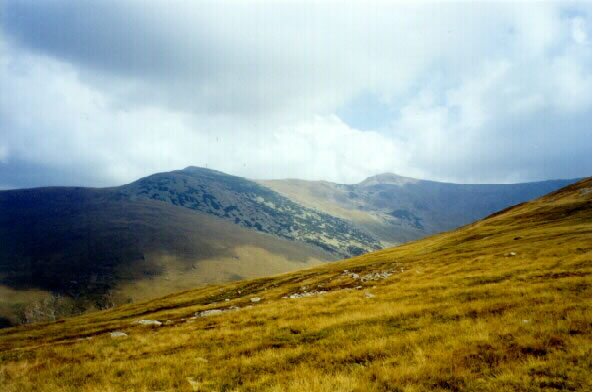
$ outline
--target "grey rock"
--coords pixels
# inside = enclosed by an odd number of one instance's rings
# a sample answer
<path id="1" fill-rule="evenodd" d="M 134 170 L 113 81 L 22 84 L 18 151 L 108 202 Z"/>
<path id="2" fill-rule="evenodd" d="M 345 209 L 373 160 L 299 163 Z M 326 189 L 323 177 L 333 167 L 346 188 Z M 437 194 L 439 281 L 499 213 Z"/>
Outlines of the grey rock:
<path id="1" fill-rule="evenodd" d="M 209 309 L 211 310 L 207 310 L 195 313 L 195 317 L 205 317 L 214 315 L 218 315 L 224 313 L 225 311 L 221 309 Z"/>
<path id="2" fill-rule="evenodd" d="M 380 272 L 373 272 L 368 274 L 361 277 L 361 280 L 365 282 L 368 281 L 375 281 L 385 279 L 393 275 L 391 274 L 393 273 L 386 271 L 382 271 Z"/>
<path id="3" fill-rule="evenodd" d="M 224 309 L 211 309 L 198 312 L 195 313 L 195 317 L 192 317 L 192 319 L 195 319 L 200 317 L 204 317 L 223 314 L 223 313 L 240 310 L 240 307 L 233 305 L 228 308 Z"/>
<path id="4" fill-rule="evenodd" d="M 162 324 L 163 323 L 157 320 L 138 320 L 134 323 L 148 326 L 161 326 Z"/>
<path id="5" fill-rule="evenodd" d="M 313 296 L 320 295 L 327 293 L 327 291 L 322 290 L 320 291 L 313 291 L 300 293 L 296 293 L 292 294 L 289 296 L 284 298 L 296 299 L 298 298 L 309 297 Z"/>

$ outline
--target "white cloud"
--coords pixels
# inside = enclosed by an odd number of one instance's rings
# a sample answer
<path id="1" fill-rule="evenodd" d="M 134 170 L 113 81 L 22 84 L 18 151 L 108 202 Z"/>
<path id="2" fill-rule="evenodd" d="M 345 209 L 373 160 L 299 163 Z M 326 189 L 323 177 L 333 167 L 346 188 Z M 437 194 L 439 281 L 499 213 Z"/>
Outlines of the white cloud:
<path id="1" fill-rule="evenodd" d="M 572 37 L 575 42 L 582 45 L 588 43 L 587 23 L 585 19 L 580 17 L 573 18 L 571 23 L 572 27 Z"/>
<path id="2" fill-rule="evenodd" d="M 25 162 L 71 174 L 73 184 L 118 184 L 153 172 L 200 165 L 254 178 L 295 177 L 353 183 L 383 171 L 442 180 L 489 182 L 590 175 L 592 148 L 587 123 L 592 114 L 592 48 L 589 44 L 589 6 L 551 3 L 494 4 L 408 3 L 345 4 L 213 3 L 143 3 L 125 2 L 79 3 L 73 7 L 16 2 L 5 5 L 4 46 L 1 57 L 0 124 L 0 163 Z M 392 118 L 374 132 L 356 130 L 335 115 L 361 94 L 373 94 L 387 107 Z M 89 18 L 71 18 L 75 13 Z"/>
<path id="3" fill-rule="evenodd" d="M 567 112 L 589 110 L 592 103 L 592 67 L 592 62 L 588 61 L 584 64 L 572 56 L 562 56 L 554 60 L 550 70 L 553 76 L 554 85 L 555 105 L 560 109 Z"/>
<path id="4" fill-rule="evenodd" d="M 4 81 L 4 86 L 14 94 L 1 105 L 5 114 L 10 113 L 12 132 L 7 134 L 7 141 L 12 147 L 11 154 L 26 160 L 50 167 L 84 166 L 92 181 L 102 183 L 123 183 L 154 172 L 181 168 L 192 164 L 212 167 L 241 175 L 263 178 L 292 176 L 319 179 L 328 178 L 342 182 L 359 181 L 377 170 L 386 171 L 396 168 L 404 154 L 397 149 L 393 141 L 375 132 L 364 132 L 350 128 L 335 116 L 314 116 L 305 121 L 279 127 L 272 132 L 261 132 L 257 123 L 252 125 L 221 121 L 217 122 L 164 108 L 149 106 L 106 110 L 109 106 L 108 98 L 102 93 L 83 84 L 72 66 L 45 57 L 27 56 L 11 60 L 20 70 L 20 74 Z"/>

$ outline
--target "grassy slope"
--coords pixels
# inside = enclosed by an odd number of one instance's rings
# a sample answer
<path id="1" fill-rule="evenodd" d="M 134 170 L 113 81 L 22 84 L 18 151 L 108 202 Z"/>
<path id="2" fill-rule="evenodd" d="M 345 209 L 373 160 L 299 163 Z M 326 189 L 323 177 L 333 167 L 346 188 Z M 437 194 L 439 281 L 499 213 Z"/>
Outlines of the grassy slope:
<path id="1" fill-rule="evenodd" d="M 49 324 L 39 324 L 0 331 L 0 383 L 5 391 L 232 391 L 236 390 L 265 391 L 521 391 L 592 390 L 592 179 L 587 179 L 541 198 L 448 233 L 340 262 L 282 275 L 201 288 Z M 242 310 L 190 320 L 195 311 L 228 307 L 235 304 Z M 364 282 L 344 273 L 344 269 L 363 275 L 390 270 L 390 278 Z M 140 327 L 132 321 L 139 319 L 172 320 L 159 328 Z M 293 292 L 325 290 L 327 294 L 297 299 L 281 298 Z M 114 330 L 125 331 L 129 337 L 113 339 L 107 333 Z M 250 303 L 253 296 L 262 297 L 260 302 Z"/>

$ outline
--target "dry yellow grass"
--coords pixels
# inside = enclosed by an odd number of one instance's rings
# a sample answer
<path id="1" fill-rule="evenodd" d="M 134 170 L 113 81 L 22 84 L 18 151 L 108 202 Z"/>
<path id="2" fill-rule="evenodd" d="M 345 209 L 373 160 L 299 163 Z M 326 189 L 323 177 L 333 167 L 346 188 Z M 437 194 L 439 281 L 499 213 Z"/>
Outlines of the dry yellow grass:
<path id="1" fill-rule="evenodd" d="M 460 229 L 394 248 L 339 262 L 277 276 L 200 288 L 62 321 L 27 326 L 0 331 L 0 384 L 2 391 L 478 391 L 592 391 L 592 179 L 587 179 L 536 201 L 527 203 Z M 232 305 L 242 309 L 190 320 L 195 312 L 211 309 L 228 309 Z M 165 321 L 161 327 L 145 327 L 133 323 L 140 318 Z M 325 294 L 301 298 L 282 298 L 292 294 L 327 290 Z M 128 337 L 110 338 L 111 331 L 124 331 Z M 386 272 L 392 276 L 364 281 L 361 277 L 375 277 Z M 252 297 L 261 297 L 261 302 L 251 302 Z"/>

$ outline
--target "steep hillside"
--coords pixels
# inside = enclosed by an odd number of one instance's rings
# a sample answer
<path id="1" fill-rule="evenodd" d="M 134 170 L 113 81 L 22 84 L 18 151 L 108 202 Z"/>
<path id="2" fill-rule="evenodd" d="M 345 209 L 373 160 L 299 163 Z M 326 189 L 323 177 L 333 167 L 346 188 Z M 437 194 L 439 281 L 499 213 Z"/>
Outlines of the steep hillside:
<path id="1" fill-rule="evenodd" d="M 508 209 L 461 228 L 401 246 L 342 261 L 281 275 L 201 288 L 53 323 L 39 324 L 0 330 L 0 383 L 6 391 L 264 391 L 592 391 L 592 209 L 592 177 L 540 198 Z"/>
<path id="2" fill-rule="evenodd" d="M 456 184 L 427 181 L 385 173 L 367 179 L 358 184 L 348 185 L 336 184 L 324 181 L 280 180 L 258 181 L 262 184 L 306 206 L 313 207 L 351 222 L 361 230 L 365 231 L 381 242 L 385 246 L 398 244 L 456 228 L 482 218 L 498 210 L 536 198 L 574 182 L 578 179 L 561 180 L 516 184 Z"/>
<path id="3" fill-rule="evenodd" d="M 156 174 L 118 188 L 119 193 L 132 198 L 157 200 L 210 214 L 242 226 L 283 238 L 309 243 L 341 257 L 349 257 L 381 248 L 380 243 L 364 231 L 358 229 L 348 221 L 314 209 L 305 207 L 275 192 L 252 181 L 213 170 L 194 167 L 189 167 L 183 170 Z"/>
<path id="4" fill-rule="evenodd" d="M 230 281 L 289 271 L 335 259 L 334 255 L 315 247 L 251 231 L 202 213 L 151 200 L 129 200 L 111 189 L 63 188 L 44 188 L 28 190 L 0 192 L 0 320 L 0 325 L 58 317 L 160 295 L 209 283 Z"/>

